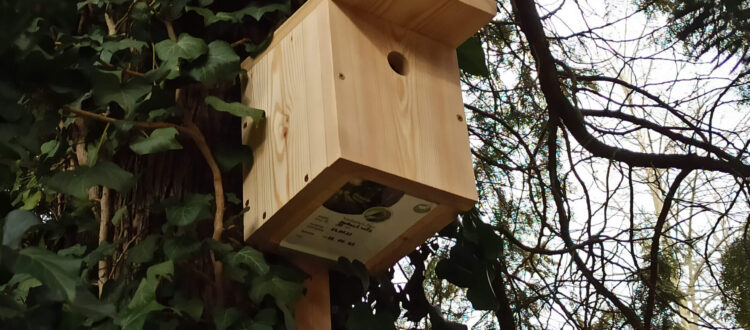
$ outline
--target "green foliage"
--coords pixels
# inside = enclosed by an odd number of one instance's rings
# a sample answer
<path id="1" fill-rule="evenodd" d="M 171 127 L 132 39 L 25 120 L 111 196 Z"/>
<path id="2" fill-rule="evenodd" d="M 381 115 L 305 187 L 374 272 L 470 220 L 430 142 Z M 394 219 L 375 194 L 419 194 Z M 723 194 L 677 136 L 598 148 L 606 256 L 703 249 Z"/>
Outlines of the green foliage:
<path id="1" fill-rule="evenodd" d="M 13 249 L 19 248 L 23 236 L 29 228 L 42 223 L 37 216 L 31 212 L 23 210 L 14 210 L 7 214 L 4 223 L 3 229 L 2 244 Z"/>
<path id="2" fill-rule="evenodd" d="M 152 132 L 149 137 L 141 139 L 131 144 L 130 145 L 130 149 L 137 154 L 142 155 L 156 153 L 171 150 L 178 150 L 182 149 L 182 145 L 176 140 L 176 136 L 180 133 L 174 128 L 160 128 L 162 129 L 157 129 Z"/>
<path id="3" fill-rule="evenodd" d="M 96 186 L 105 186 L 116 190 L 122 193 L 126 193 L 131 187 L 133 183 L 133 175 L 111 162 L 98 162 L 94 167 L 82 166 L 70 171 L 56 173 L 46 181 L 46 186 L 54 191 L 79 198 L 86 198 L 88 193 L 89 188 Z"/>
<path id="4" fill-rule="evenodd" d="M 449 258 L 441 260 L 437 265 L 435 270 L 439 278 L 444 279 L 457 286 L 468 289 L 467 297 L 476 310 L 487 310 L 492 311 L 498 309 L 498 300 L 497 293 L 492 284 L 495 278 L 502 275 L 496 261 L 503 252 L 503 243 L 492 227 L 480 220 L 476 208 L 463 216 L 462 230 L 459 234 L 457 244 L 451 249 Z"/>
<path id="5" fill-rule="evenodd" d="M 76 288 L 79 282 L 78 277 L 82 261 L 81 259 L 75 259 L 58 255 L 48 250 L 36 247 L 28 247 L 19 251 L 17 259 L 13 267 L 14 272 L 20 274 L 24 273 L 32 276 L 45 285 L 50 287 L 62 295 L 70 301 L 74 300 L 76 296 Z"/>
<path id="6" fill-rule="evenodd" d="M 159 59 L 166 63 L 172 63 L 176 64 L 180 62 L 180 60 L 192 61 L 197 59 L 208 52 L 208 48 L 205 42 L 201 39 L 183 33 L 178 37 L 177 41 L 167 39 L 155 44 L 154 49 Z"/>
<path id="7" fill-rule="evenodd" d="M 728 61 L 731 57 L 735 57 L 746 64 L 750 62 L 750 0 L 731 0 L 721 1 L 699 0 L 657 0 L 645 1 L 641 0 L 642 5 L 647 8 L 651 8 L 671 14 L 672 22 L 670 29 L 674 37 L 687 42 L 686 52 L 695 57 L 700 57 L 712 50 L 717 53 L 715 58 L 719 64 Z"/>
<path id="8" fill-rule="evenodd" d="M 281 3 L 275 3 L 263 5 L 252 4 L 242 9 L 231 12 L 217 12 L 215 13 L 205 8 L 197 7 L 187 7 L 187 11 L 194 11 L 204 18 L 204 25 L 207 26 L 220 22 L 226 22 L 238 24 L 242 22 L 244 18 L 248 16 L 253 18 L 255 21 L 259 21 L 265 14 L 280 11 L 288 14 L 291 10 L 289 0 Z"/>
<path id="9" fill-rule="evenodd" d="M 346 325 L 348 329 L 377 330 L 394 330 L 396 329 L 393 323 L 392 317 L 381 312 L 379 313 L 375 312 L 367 303 L 358 303 L 351 311 Z"/>
<path id="10" fill-rule="evenodd" d="M 287 266 L 268 261 L 262 253 L 232 239 L 233 245 L 212 240 L 210 228 L 217 208 L 217 197 L 198 187 L 166 187 L 158 199 L 142 198 L 144 187 L 150 187 L 140 165 L 168 155 L 191 155 L 193 140 L 181 135 L 194 124 L 185 120 L 193 109 L 186 100 L 193 92 L 212 107 L 200 107 L 220 118 L 253 117 L 260 126 L 264 112 L 212 96 L 237 87 L 244 47 L 260 51 L 270 39 L 269 28 L 291 11 L 290 1 L 247 1 L 243 4 L 227 0 L 157 0 L 153 1 L 95 0 L 77 2 L 45 0 L 0 0 L 0 60 L 0 206 L 2 241 L 0 255 L 0 327 L 12 329 L 91 329 L 200 328 L 273 330 L 294 327 L 293 307 L 302 294 L 302 278 Z M 242 146 L 235 149 L 207 145 L 226 172 L 242 163 L 252 165 L 252 151 Z M 214 258 L 224 263 L 226 270 L 220 279 L 201 268 Z M 221 279 L 231 296 L 225 303 L 215 301 L 216 283 Z M 251 28 L 257 40 L 227 32 Z M 110 232 L 99 239 L 100 219 L 107 224 Z M 202 16 L 221 18 L 204 28 Z M 103 200 L 102 187 L 111 188 L 109 200 Z M 136 166 L 122 159 L 138 159 Z M 231 215 L 223 221 L 233 226 Z M 102 212 L 106 202 L 112 209 Z M 205 139 L 218 145 L 213 136 Z"/>
<path id="11" fill-rule="evenodd" d="M 240 59 L 229 43 L 221 40 L 217 40 L 208 44 L 208 51 L 205 57 L 190 66 L 187 73 L 191 77 L 197 81 L 199 81 L 206 85 L 214 85 L 219 82 L 233 79 L 240 71 Z"/>
<path id="12" fill-rule="evenodd" d="M 729 245 L 728 249 L 722 256 L 721 263 L 723 267 L 721 274 L 721 283 L 726 294 L 723 298 L 724 304 L 724 309 L 730 312 L 741 327 L 750 328 L 750 275 L 750 244 L 746 236 L 737 240 Z"/>
<path id="13" fill-rule="evenodd" d="M 459 66 L 465 73 L 478 76 L 485 77 L 489 77 L 489 71 L 486 64 L 486 61 L 481 39 L 477 36 L 474 36 L 466 41 L 458 47 L 457 52 Z"/>
<path id="14" fill-rule="evenodd" d="M 165 201 L 167 221 L 176 226 L 186 226 L 200 220 L 206 220 L 211 218 L 210 203 L 213 197 L 209 195 L 197 194 L 191 194 L 178 201 L 174 199 Z"/>
<path id="15" fill-rule="evenodd" d="M 137 78 L 127 81 L 122 81 L 122 74 L 118 71 L 93 70 L 92 75 L 93 97 L 97 104 L 100 104 L 105 106 L 112 102 L 116 103 L 123 108 L 126 112 L 130 112 L 134 110 L 137 104 L 152 88 L 151 84 L 145 79 Z"/>
<path id="16" fill-rule="evenodd" d="M 265 111 L 249 107 L 240 103 L 235 102 L 231 103 L 226 102 L 216 97 L 210 96 L 205 99 L 206 103 L 216 110 L 229 113 L 235 116 L 240 117 L 251 117 L 256 125 L 258 125 L 265 120 Z"/>

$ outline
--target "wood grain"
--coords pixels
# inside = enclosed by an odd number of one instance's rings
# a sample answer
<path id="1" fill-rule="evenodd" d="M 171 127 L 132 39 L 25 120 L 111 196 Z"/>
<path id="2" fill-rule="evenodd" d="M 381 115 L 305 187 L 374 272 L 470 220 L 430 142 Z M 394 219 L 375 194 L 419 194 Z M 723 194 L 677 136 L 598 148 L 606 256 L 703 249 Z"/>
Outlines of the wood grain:
<path id="1" fill-rule="evenodd" d="M 455 48 L 475 33 L 490 20 L 494 17 L 497 11 L 496 5 L 493 0 L 335 0 L 336 2 L 357 8 L 385 19 L 405 28 L 424 35 Z"/>
<path id="2" fill-rule="evenodd" d="M 330 287 L 329 280 L 329 271 L 326 265 L 303 257 L 295 257 L 292 260 L 295 265 L 310 276 L 304 283 L 306 291 L 305 295 L 298 301 L 295 307 L 295 318 L 298 330 L 331 330 L 332 326 L 331 319 Z"/>
<path id="3" fill-rule="evenodd" d="M 336 139 L 336 129 L 325 129 L 337 121 L 326 117 L 334 111 L 333 79 L 330 75 L 331 59 L 330 44 L 325 37 L 331 35 L 326 1 L 315 0 L 305 5 L 305 20 L 291 20 L 298 25 L 285 25 L 284 38 L 278 39 L 260 58 L 244 62 L 242 67 L 249 72 L 243 101 L 252 106 L 266 111 L 267 121 L 262 141 L 250 141 L 258 136 L 250 132 L 251 125 L 243 126 L 243 138 L 245 144 L 257 146 L 254 151 L 254 167 L 245 177 L 244 192 L 246 202 L 251 209 L 245 216 L 245 235 L 255 232 L 331 162 L 328 158 L 336 156 L 336 150 L 327 140 Z"/>
<path id="4" fill-rule="evenodd" d="M 331 10 L 332 34 L 333 61 L 334 71 L 347 77 L 336 81 L 336 99 L 342 157 L 356 163 L 381 170 L 458 196 L 468 200 L 476 200 L 477 196 L 470 153 L 467 127 L 463 119 L 464 112 L 456 53 L 453 48 L 369 14 L 333 4 Z M 392 51 L 402 54 L 406 59 L 408 70 L 405 75 L 398 74 L 389 65 L 388 56 Z M 472 207 L 464 203 L 460 208 Z"/>
<path id="5" fill-rule="evenodd" d="M 470 209 L 476 202 L 477 196 L 461 95 L 455 46 L 397 24 L 390 20 L 353 6 L 346 0 L 310 0 L 278 30 L 270 47 L 256 59 L 249 59 L 242 64 L 247 73 L 243 103 L 267 111 L 267 123 L 261 130 L 251 130 L 253 125 L 243 125 L 243 142 L 254 147 L 255 166 L 246 172 L 243 184 L 246 205 L 251 209 L 245 215 L 245 239 L 265 250 L 286 253 L 278 244 L 350 179 L 357 178 L 376 182 L 440 205 L 405 232 L 395 237 L 387 247 L 365 262 L 373 272 L 385 269 L 454 219 L 457 212 Z M 483 0 L 451 0 L 438 7 L 437 11 L 450 9 L 452 5 L 481 4 Z M 398 54 L 404 61 L 396 73 L 388 59 L 391 54 Z M 383 6 L 373 8 L 386 11 L 396 2 L 372 1 Z"/>

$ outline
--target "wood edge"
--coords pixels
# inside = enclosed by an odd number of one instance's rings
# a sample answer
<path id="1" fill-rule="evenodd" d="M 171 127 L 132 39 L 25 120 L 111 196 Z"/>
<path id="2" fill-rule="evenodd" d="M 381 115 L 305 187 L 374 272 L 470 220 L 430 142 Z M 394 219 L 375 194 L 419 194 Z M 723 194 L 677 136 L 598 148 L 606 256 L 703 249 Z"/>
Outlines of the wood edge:
<path id="1" fill-rule="evenodd" d="M 371 274 L 377 275 L 385 273 L 388 269 L 426 240 L 455 220 L 459 212 L 456 209 L 446 205 L 438 205 L 435 209 L 426 216 L 421 219 L 365 263 Z"/>
<path id="2" fill-rule="evenodd" d="M 258 246 L 262 250 L 271 252 L 276 251 L 281 251 L 280 246 L 281 241 L 299 225 L 352 177 L 347 171 L 348 167 L 339 160 L 332 164 L 311 180 L 308 184 L 263 223 L 258 230 L 252 233 L 246 239 L 250 244 Z"/>
<path id="3" fill-rule="evenodd" d="M 325 2 L 327 0 L 308 0 L 273 32 L 272 41 L 265 50 L 254 58 L 250 57 L 246 58 L 241 64 L 241 69 L 248 70 L 257 62 L 267 55 L 269 51 L 277 46 L 283 39 L 309 16 L 317 7 L 319 5 Z"/>
<path id="4" fill-rule="evenodd" d="M 467 4 L 480 10 L 488 14 L 492 18 L 497 15 L 497 5 L 495 0 L 462 0 L 462 2 Z"/>
<path id="5" fill-rule="evenodd" d="M 442 190 L 422 183 L 361 164 L 343 157 L 338 160 L 341 167 L 345 169 L 353 177 L 357 177 L 373 181 L 402 191 L 413 196 L 424 199 L 439 204 L 451 205 L 457 209 L 467 211 L 473 207 L 478 201 L 478 194 L 475 187 L 469 195 L 461 195 Z M 475 186 L 475 182 L 470 183 Z"/>

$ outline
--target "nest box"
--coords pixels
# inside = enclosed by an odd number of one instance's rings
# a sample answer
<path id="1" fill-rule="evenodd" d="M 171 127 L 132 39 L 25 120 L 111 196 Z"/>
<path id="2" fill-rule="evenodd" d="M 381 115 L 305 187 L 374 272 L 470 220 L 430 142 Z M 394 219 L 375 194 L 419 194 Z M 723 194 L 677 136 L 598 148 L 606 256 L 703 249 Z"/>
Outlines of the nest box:
<path id="1" fill-rule="evenodd" d="M 363 261 L 371 271 L 384 270 L 453 220 L 458 212 L 470 209 L 478 201 L 459 78 L 456 48 L 492 18 L 496 11 L 494 0 L 309 0 L 275 32 L 274 40 L 264 53 L 243 63 L 247 76 L 243 103 L 266 111 L 267 124 L 255 129 L 248 117 L 243 124 L 243 141 L 254 148 L 254 165 L 244 178 L 244 201 L 251 210 L 244 215 L 245 238 L 262 249 L 303 254 L 334 261 L 341 257 Z"/>

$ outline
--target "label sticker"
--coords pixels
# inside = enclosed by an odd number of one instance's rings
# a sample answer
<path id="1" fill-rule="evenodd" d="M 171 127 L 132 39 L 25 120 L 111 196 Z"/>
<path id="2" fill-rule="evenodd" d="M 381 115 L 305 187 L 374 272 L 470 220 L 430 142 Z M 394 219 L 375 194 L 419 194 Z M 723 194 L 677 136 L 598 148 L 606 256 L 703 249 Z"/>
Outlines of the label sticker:
<path id="1" fill-rule="evenodd" d="M 408 195 L 401 191 L 368 180 L 353 180 L 346 184 L 286 237 L 281 243 L 282 247 L 335 261 L 342 256 L 350 260 L 358 260 L 365 262 L 375 255 L 435 208 L 436 204 Z"/>

